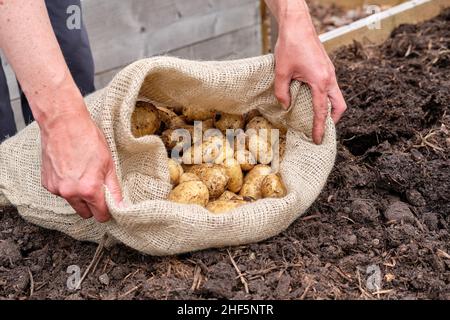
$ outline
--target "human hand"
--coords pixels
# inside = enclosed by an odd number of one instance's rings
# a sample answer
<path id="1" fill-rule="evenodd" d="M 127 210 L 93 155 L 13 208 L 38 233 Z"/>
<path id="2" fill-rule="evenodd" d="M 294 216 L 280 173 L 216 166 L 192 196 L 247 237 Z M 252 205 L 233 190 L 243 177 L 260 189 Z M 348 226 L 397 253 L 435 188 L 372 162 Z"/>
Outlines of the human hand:
<path id="1" fill-rule="evenodd" d="M 40 125 L 41 131 L 42 157 L 42 184 L 48 191 L 65 199 L 81 217 L 86 219 L 93 216 L 98 222 L 106 222 L 111 218 L 106 204 L 103 186 L 105 185 L 111 193 L 117 205 L 122 205 L 122 196 L 112 157 L 103 134 L 92 120 L 84 106 L 74 113 L 70 112 L 58 115 L 50 121 L 46 121 L 45 125 Z"/>
<path id="2" fill-rule="evenodd" d="M 337 82 L 334 67 L 318 37 L 310 20 L 303 18 L 281 20 L 279 30 L 279 35 L 275 50 L 275 59 L 276 63 L 275 72 L 275 95 L 286 110 L 289 107 L 291 98 L 289 90 L 291 81 L 296 80 L 305 83 L 310 87 L 312 95 L 314 115 L 312 136 L 315 143 L 320 144 L 323 138 L 325 128 L 325 124 L 328 113 L 328 99 L 331 103 L 332 111 L 331 116 L 334 122 L 337 123 L 347 108 L 345 101 Z"/>

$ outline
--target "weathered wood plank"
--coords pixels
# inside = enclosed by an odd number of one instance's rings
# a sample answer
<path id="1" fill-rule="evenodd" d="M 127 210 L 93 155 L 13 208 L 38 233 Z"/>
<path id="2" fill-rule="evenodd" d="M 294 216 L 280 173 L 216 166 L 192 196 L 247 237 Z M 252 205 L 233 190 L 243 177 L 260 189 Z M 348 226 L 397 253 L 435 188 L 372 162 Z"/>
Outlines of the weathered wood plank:
<path id="1" fill-rule="evenodd" d="M 328 5 L 331 4 L 336 4 L 340 7 L 348 9 L 352 9 L 366 5 L 377 5 L 381 6 L 388 5 L 394 6 L 402 3 L 403 2 L 408 1 L 406 0 L 315 0 L 315 2 Z"/>
<path id="2" fill-rule="evenodd" d="M 320 38 L 329 53 L 345 45 L 351 44 L 354 40 L 364 43 L 371 43 L 378 44 L 384 42 L 395 28 L 402 24 L 415 24 L 432 18 L 440 13 L 443 8 L 450 7 L 450 0 L 411 0 L 374 15 L 368 17 L 355 22 L 347 26 L 342 27 L 320 35 Z M 380 29 L 368 27 L 373 25 L 379 21 Z"/>
<path id="3" fill-rule="evenodd" d="M 178 50 L 170 51 L 167 55 L 188 59 L 209 60 L 222 60 L 246 58 L 259 55 L 261 43 L 260 26 L 259 24 L 236 31 L 203 41 Z M 96 87 L 101 88 L 107 85 L 117 72 L 121 70 L 123 66 L 118 67 L 118 68 L 102 73 L 96 75 Z"/>
<path id="4" fill-rule="evenodd" d="M 136 0 L 131 2 L 116 0 L 90 0 L 85 3 L 85 21 L 91 36 L 91 43 L 96 63 L 97 72 L 103 72 L 115 67 L 127 64 L 139 58 L 162 54 L 226 33 L 253 25 L 259 20 L 259 2 L 254 0 L 238 1 L 202 1 L 204 5 L 197 5 L 197 14 L 195 10 L 188 11 L 190 1 L 154 1 Z M 98 13 L 108 9 L 108 15 L 111 19 L 99 19 Z M 110 2 L 119 3 L 113 7 Z"/>
<path id="5" fill-rule="evenodd" d="M 155 55 L 166 54 L 179 51 L 180 55 L 187 54 L 186 58 L 217 59 L 212 53 L 218 48 L 227 51 L 232 45 L 230 33 L 244 38 L 238 30 L 246 30 L 260 24 L 259 7 L 259 0 L 134 0 L 130 1 L 114 0 L 83 0 L 84 19 L 88 29 L 98 76 L 97 83 L 105 83 L 109 71 L 114 71 L 138 59 Z M 17 99 L 19 95 L 14 75 L 6 60 L 2 59 L 9 83 L 11 99 Z M 252 48 L 240 47 L 243 51 L 241 55 L 237 54 L 236 57 L 244 57 L 249 52 L 260 54 L 261 43 L 259 38 L 258 42 L 251 40 L 246 44 Z M 214 39 L 209 46 L 208 39 Z M 226 42 L 220 44 L 221 39 Z M 239 37 L 236 41 L 242 41 Z"/>
<path id="6" fill-rule="evenodd" d="M 386 6 L 395 6 L 402 3 L 408 0 L 313 0 L 317 3 L 325 5 L 335 4 L 338 6 L 348 10 L 353 9 L 359 8 L 365 5 Z M 275 47 L 278 35 L 278 26 L 276 21 L 273 15 L 270 15 L 270 19 L 266 19 L 267 21 L 266 25 L 261 26 L 266 30 L 263 30 L 263 42 L 270 43 L 270 47 L 266 46 L 264 47 L 263 52 L 266 53 L 272 52 Z M 264 0 L 260 0 L 261 2 L 261 7 L 265 7 Z"/>

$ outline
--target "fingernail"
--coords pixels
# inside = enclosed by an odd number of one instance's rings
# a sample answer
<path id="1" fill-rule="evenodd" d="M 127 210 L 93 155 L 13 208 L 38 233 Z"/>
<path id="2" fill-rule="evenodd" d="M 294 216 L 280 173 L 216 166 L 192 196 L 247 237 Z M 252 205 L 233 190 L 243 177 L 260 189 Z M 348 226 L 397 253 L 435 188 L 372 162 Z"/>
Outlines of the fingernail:
<path id="1" fill-rule="evenodd" d="M 125 205 L 123 201 L 122 201 L 118 203 L 118 207 L 122 209 L 126 208 L 125 207 Z"/>

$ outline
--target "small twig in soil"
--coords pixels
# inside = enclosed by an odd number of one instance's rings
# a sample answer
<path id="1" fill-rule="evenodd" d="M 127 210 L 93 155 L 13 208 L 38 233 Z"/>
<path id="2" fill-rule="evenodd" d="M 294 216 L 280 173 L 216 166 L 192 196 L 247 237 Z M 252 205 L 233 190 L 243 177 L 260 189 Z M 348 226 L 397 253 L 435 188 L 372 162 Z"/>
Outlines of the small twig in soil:
<path id="1" fill-rule="evenodd" d="M 111 259 L 109 256 L 108 259 L 105 264 L 102 270 L 102 274 L 103 274 L 105 273 L 108 266 L 111 260 Z"/>
<path id="2" fill-rule="evenodd" d="M 245 278 L 238 267 L 229 250 L 227 249 L 228 254 L 232 264 L 237 272 L 242 284 L 243 284 L 246 294 L 249 294 L 249 291 L 248 284 Z"/>
<path id="3" fill-rule="evenodd" d="M 139 267 L 138 269 L 133 272 L 132 272 L 127 275 L 121 280 L 121 284 L 122 284 L 128 279 L 131 277 L 133 277 L 140 271 Z"/>
<path id="4" fill-rule="evenodd" d="M 308 282 L 307 286 L 302 294 L 299 299 L 302 300 L 304 300 L 312 285 L 312 281 L 308 281 Z"/>
<path id="5" fill-rule="evenodd" d="M 191 288 L 191 291 L 194 291 L 199 288 L 201 281 L 201 272 L 202 270 L 200 266 L 198 265 L 196 265 L 194 270 L 194 274 L 193 281 Z"/>
<path id="6" fill-rule="evenodd" d="M 377 295 L 379 299 L 379 295 L 383 294 L 387 294 L 392 292 L 395 290 L 393 289 L 390 289 L 386 290 L 381 290 L 373 292 L 372 291 L 372 295 Z"/>
<path id="7" fill-rule="evenodd" d="M 437 249 L 437 255 L 442 258 L 450 259 L 450 254 L 449 254 L 446 252 L 440 249 Z"/>
<path id="8" fill-rule="evenodd" d="M 358 287 L 362 295 L 368 298 L 371 298 L 370 294 L 362 288 L 361 278 L 359 270 L 357 268 L 357 275 L 358 283 Z"/>
<path id="9" fill-rule="evenodd" d="M 350 276 L 343 272 L 339 267 L 335 267 L 335 271 L 342 277 L 348 281 L 352 282 L 353 280 Z"/>
<path id="10" fill-rule="evenodd" d="M 33 297 L 32 296 L 34 293 L 34 279 L 31 271 L 30 268 L 27 268 L 29 276 L 30 282 L 30 292 L 29 297 Z"/>
<path id="11" fill-rule="evenodd" d="M 301 218 L 302 221 L 306 221 L 318 218 L 322 217 L 321 216 L 320 214 L 315 214 L 313 215 L 312 215 Z"/>
<path id="12" fill-rule="evenodd" d="M 96 271 L 97 267 L 103 256 L 104 252 L 102 252 L 104 251 L 100 252 L 99 257 L 98 257 L 96 262 L 94 266 L 93 267 L 91 272 L 94 273 Z"/>
<path id="13" fill-rule="evenodd" d="M 105 234 L 100 241 L 92 259 L 78 283 L 76 287 L 76 291 L 80 289 L 82 283 L 89 273 L 92 267 L 97 264 L 102 252 L 108 236 Z"/>
<path id="14" fill-rule="evenodd" d="M 431 129 L 424 137 L 420 132 L 416 132 L 416 134 L 418 137 L 420 141 L 420 144 L 416 145 L 413 145 L 413 147 L 418 148 L 429 147 L 433 149 L 435 151 L 444 151 L 444 149 L 430 142 L 431 139 L 432 141 L 432 137 L 438 133 L 433 129 Z"/>
<path id="15" fill-rule="evenodd" d="M 120 299 L 126 298 L 125 297 L 139 289 L 141 286 L 142 288 L 142 284 L 140 284 L 132 288 L 123 294 L 118 297 Z"/>
<path id="16" fill-rule="evenodd" d="M 385 262 L 382 264 L 385 266 L 390 267 L 392 268 L 396 266 L 396 262 L 393 257 L 392 259 L 391 257 L 392 261 L 391 263 Z"/>
<path id="17" fill-rule="evenodd" d="M 349 221 L 354 224 L 356 224 L 356 222 L 350 218 L 346 216 L 340 216 L 340 217 Z"/>
<path id="18" fill-rule="evenodd" d="M 38 291 L 47 285 L 47 282 L 45 282 L 41 284 L 35 288 L 36 293 Z"/>

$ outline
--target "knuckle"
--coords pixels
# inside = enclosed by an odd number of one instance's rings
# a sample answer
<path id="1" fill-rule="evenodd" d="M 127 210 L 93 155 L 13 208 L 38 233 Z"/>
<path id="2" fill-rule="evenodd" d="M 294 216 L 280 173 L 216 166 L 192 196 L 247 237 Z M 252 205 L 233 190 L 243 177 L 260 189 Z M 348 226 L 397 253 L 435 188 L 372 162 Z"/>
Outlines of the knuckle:
<path id="1" fill-rule="evenodd" d="M 96 195 L 98 193 L 99 189 L 98 185 L 94 183 L 86 183 L 81 186 L 80 187 L 80 194 L 83 198 L 92 200 Z"/>
<path id="2" fill-rule="evenodd" d="M 333 74 L 330 70 L 326 69 L 321 70 L 323 71 L 318 72 L 318 74 L 316 77 L 320 87 L 323 87 L 321 88 L 328 86 L 329 82 L 330 84 L 333 78 Z"/>
<path id="3" fill-rule="evenodd" d="M 76 190 L 73 186 L 69 185 L 60 185 L 58 189 L 58 193 L 62 198 L 67 199 L 74 198 L 77 194 Z"/>

